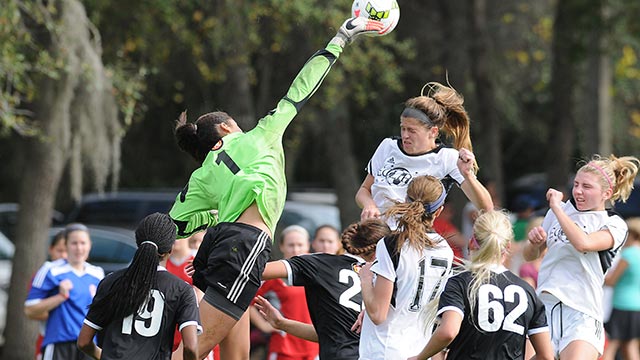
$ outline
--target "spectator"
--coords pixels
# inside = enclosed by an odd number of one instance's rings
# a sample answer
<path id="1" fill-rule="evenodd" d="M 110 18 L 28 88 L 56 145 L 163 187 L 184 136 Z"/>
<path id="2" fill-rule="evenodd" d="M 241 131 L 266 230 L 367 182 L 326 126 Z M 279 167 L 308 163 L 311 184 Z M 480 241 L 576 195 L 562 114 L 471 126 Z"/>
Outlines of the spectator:
<path id="1" fill-rule="evenodd" d="M 49 269 L 52 263 L 60 259 L 66 259 L 67 255 L 64 232 L 64 230 L 60 230 L 52 239 L 48 251 L 48 259 L 37 272 L 44 271 L 41 269 Z M 39 320 L 39 333 L 36 342 L 36 349 L 35 354 L 36 360 L 42 360 L 42 343 L 44 339 L 44 335 L 46 330 L 46 321 L 48 317 L 48 313 L 43 313 L 41 317 L 33 320 Z"/>
<path id="2" fill-rule="evenodd" d="M 44 359 L 58 360 L 67 359 L 82 359 L 87 358 L 77 348 L 76 341 L 88 307 L 91 303 L 96 291 L 98 284 L 104 276 L 104 272 L 102 268 L 94 266 L 86 262 L 91 248 L 91 241 L 87 227 L 77 222 L 66 226 L 64 234 L 67 251 L 67 259 L 60 259 L 53 262 L 49 268 L 43 268 L 35 276 L 25 304 L 25 314 L 32 319 L 40 319 L 48 313 L 48 318 L 42 346 Z"/>
<path id="3" fill-rule="evenodd" d="M 640 360 L 640 228 L 640 217 L 626 220 L 629 230 L 627 240 L 625 245 L 621 252 L 621 260 L 605 278 L 605 285 L 614 286 L 613 299 L 613 308 L 609 321 L 604 325 L 609 337 L 609 342 L 604 353 L 603 360 L 614 360 L 617 350 L 621 347 L 624 360 Z"/>
<path id="4" fill-rule="evenodd" d="M 305 340 L 275 329 L 260 314 L 257 308 L 253 306 L 250 309 L 252 323 L 264 333 L 270 334 L 269 347 L 267 359 L 289 359 L 312 360 L 318 357 L 319 348 L 317 343 Z M 306 300 L 304 286 L 293 286 L 288 280 L 280 279 L 264 280 L 256 295 L 263 297 L 276 306 L 283 316 L 289 319 L 307 324 L 312 324 Z M 297 225 L 290 225 L 281 232 L 280 249 L 285 259 L 309 253 L 309 235 L 306 229 Z"/>
<path id="5" fill-rule="evenodd" d="M 311 246 L 315 252 L 322 252 L 324 253 L 341 255 L 344 251 L 340 237 L 340 233 L 336 228 L 331 225 L 326 224 L 318 227 L 315 231 L 314 237 L 312 241 Z"/>

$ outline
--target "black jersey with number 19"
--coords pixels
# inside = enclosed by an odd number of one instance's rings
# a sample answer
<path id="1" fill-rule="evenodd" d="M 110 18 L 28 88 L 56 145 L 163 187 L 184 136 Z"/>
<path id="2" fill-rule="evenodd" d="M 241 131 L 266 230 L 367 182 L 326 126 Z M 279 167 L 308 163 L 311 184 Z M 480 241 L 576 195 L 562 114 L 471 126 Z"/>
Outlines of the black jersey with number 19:
<path id="1" fill-rule="evenodd" d="M 288 271 L 290 281 L 293 285 L 305 287 L 306 297 L 311 319 L 318 335 L 320 350 L 320 359 L 351 360 L 358 359 L 358 353 L 359 335 L 350 330 L 361 310 L 362 298 L 360 280 L 358 273 L 360 266 L 365 263 L 362 258 L 348 254 L 342 255 L 335 255 L 319 253 L 297 256 L 283 261 Z"/>
<path id="2" fill-rule="evenodd" d="M 499 360 L 514 359 L 523 359 L 526 336 L 548 331 L 547 323 L 543 304 L 537 297 L 533 288 L 527 283 L 502 266 L 493 270 L 490 282 L 480 286 L 476 295 L 476 304 L 471 315 L 468 296 L 469 288 L 473 275 L 467 271 L 459 274 L 449 279 L 440 299 L 438 314 L 448 311 L 455 311 L 464 316 L 460 331 L 449 347 L 448 360 L 465 359 Z"/>
<path id="3" fill-rule="evenodd" d="M 139 310 L 137 314 L 128 316 L 123 319 L 113 319 L 109 324 L 101 324 L 96 321 L 91 308 L 83 322 L 98 331 L 98 342 L 102 349 L 102 359 L 170 360 L 176 323 L 181 331 L 186 326 L 197 326 L 200 334 L 199 314 L 195 294 L 191 286 L 176 276 L 167 272 L 165 268 L 159 266 L 156 282 L 152 288 L 149 302 Z M 119 270 L 106 277 L 98 287 L 94 302 L 107 294 L 116 280 L 122 276 L 125 270 Z"/>

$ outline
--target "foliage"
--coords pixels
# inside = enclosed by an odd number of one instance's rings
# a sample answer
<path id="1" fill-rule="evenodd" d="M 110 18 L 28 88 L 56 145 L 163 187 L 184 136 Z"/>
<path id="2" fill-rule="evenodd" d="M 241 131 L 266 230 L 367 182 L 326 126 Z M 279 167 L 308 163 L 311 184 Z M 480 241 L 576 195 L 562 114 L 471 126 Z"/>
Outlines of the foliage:
<path id="1" fill-rule="evenodd" d="M 52 30 L 56 27 L 48 13 L 53 9 L 39 2 L 8 0 L 0 8 L 0 134 L 7 135 L 11 129 L 23 135 L 32 135 L 36 133 L 35 129 L 31 121 L 31 113 L 25 106 L 37 96 L 37 90 L 35 86 L 34 77 L 40 75 L 44 75 L 56 78 L 64 65 L 57 60 L 47 51 L 37 45 L 34 37 L 39 35 L 28 29 L 26 23 L 31 23 L 43 28 Z"/>

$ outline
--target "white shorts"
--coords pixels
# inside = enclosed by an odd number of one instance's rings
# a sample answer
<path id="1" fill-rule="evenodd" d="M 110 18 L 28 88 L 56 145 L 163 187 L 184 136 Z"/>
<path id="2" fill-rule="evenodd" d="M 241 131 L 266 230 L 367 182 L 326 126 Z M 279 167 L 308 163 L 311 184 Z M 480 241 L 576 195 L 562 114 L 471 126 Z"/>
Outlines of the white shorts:
<path id="1" fill-rule="evenodd" d="M 554 348 L 555 357 L 559 359 L 559 354 L 572 342 L 578 340 L 584 341 L 594 346 L 600 355 L 603 355 L 605 339 L 604 334 L 604 328 L 602 322 L 590 316 L 576 310 L 562 303 L 554 296 L 544 291 L 539 297 L 544 304 L 551 337 L 551 341 Z"/>

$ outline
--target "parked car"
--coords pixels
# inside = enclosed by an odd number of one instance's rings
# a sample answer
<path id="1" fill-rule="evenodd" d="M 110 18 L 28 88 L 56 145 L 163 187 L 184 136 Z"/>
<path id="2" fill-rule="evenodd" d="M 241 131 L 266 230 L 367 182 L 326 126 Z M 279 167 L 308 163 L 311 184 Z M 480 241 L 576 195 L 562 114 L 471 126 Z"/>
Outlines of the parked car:
<path id="1" fill-rule="evenodd" d="M 108 225 L 134 229 L 145 216 L 154 212 L 168 212 L 173 204 L 180 189 L 173 190 L 133 191 L 121 191 L 102 194 L 92 193 L 84 196 L 78 204 L 69 214 L 66 222 L 80 222 L 86 224 L 95 224 Z M 312 234 L 319 225 L 328 224 L 340 229 L 340 216 L 339 209 L 335 206 L 336 198 L 334 193 L 321 191 L 299 191 L 289 193 L 282 216 L 278 225 L 279 230 L 291 224 L 297 224 L 303 226 Z"/>
<path id="2" fill-rule="evenodd" d="M 181 191 L 178 189 L 170 190 L 141 191 L 124 191 L 101 193 L 91 193 L 83 196 L 78 204 L 71 211 L 67 217 L 66 222 L 79 222 L 85 224 L 96 224 L 120 227 L 134 230 L 144 217 L 155 212 L 167 213 L 170 209 L 177 195 Z"/>
<path id="3" fill-rule="evenodd" d="M 11 239 L 15 239 L 15 227 L 17 223 L 17 219 L 19 207 L 19 204 L 15 203 L 0 203 L 0 230 L 7 238 Z M 59 211 L 53 209 L 52 220 L 52 225 L 58 225 L 63 223 L 65 218 L 64 214 Z"/>
<path id="4" fill-rule="evenodd" d="M 619 202 L 615 204 L 615 209 L 622 217 L 627 218 L 636 217 L 640 217 L 640 180 L 636 179 L 634 183 L 634 188 L 631 193 L 629 198 L 627 199 L 626 203 Z"/>
<path id="5" fill-rule="evenodd" d="M 546 199 L 546 193 L 548 189 L 546 173 L 533 173 L 518 178 L 511 183 L 507 188 L 507 209 L 514 210 L 518 208 L 517 201 L 524 195 L 536 204 L 535 209 L 538 215 L 544 216 L 548 207 L 548 202 Z M 614 203 L 614 210 L 624 218 L 636 217 L 640 217 L 640 179 L 636 179 L 632 193 L 626 203 L 618 202 Z M 566 188 L 564 189 L 566 194 L 571 197 L 574 173 L 568 179 Z"/>

